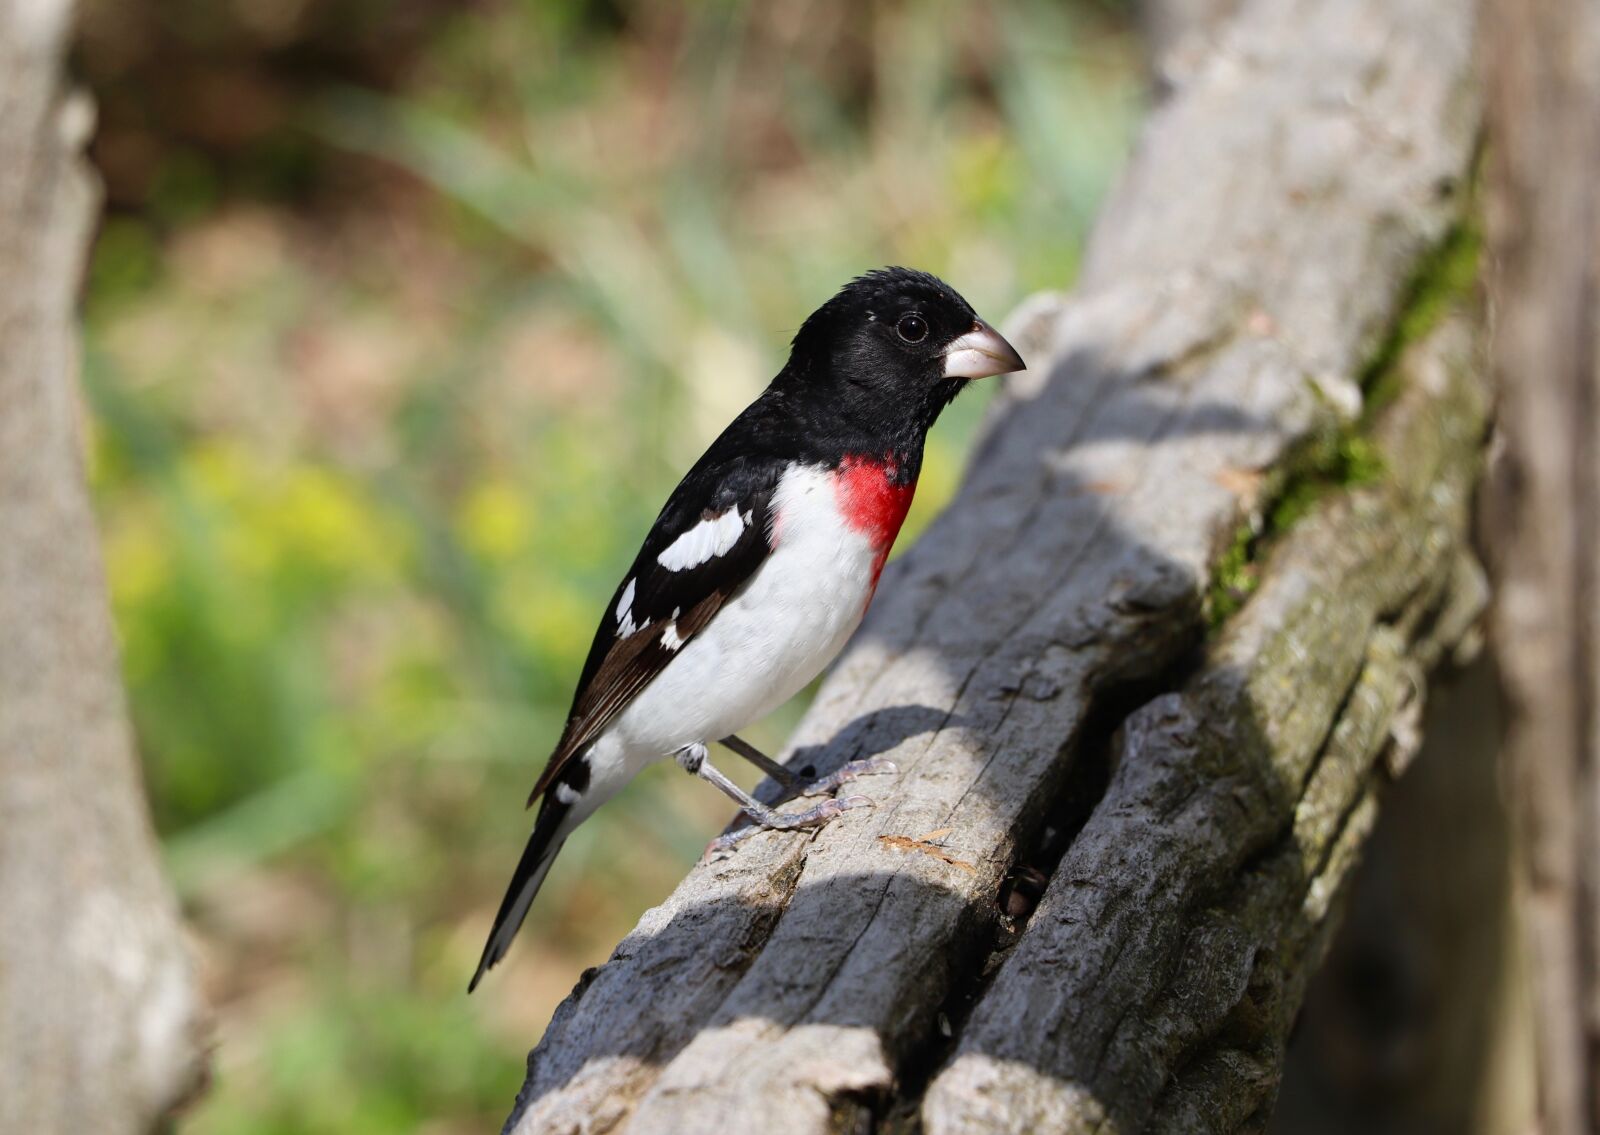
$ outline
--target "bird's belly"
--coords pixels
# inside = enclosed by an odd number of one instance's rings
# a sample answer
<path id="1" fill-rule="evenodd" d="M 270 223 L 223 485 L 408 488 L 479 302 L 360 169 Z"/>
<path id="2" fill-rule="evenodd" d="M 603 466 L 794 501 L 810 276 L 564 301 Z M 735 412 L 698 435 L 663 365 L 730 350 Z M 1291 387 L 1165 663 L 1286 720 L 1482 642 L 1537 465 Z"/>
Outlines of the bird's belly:
<path id="1" fill-rule="evenodd" d="M 692 742 L 716 740 L 749 725 L 799 692 L 838 654 L 860 622 L 871 597 L 883 556 L 877 540 L 843 522 L 831 508 L 815 516 L 790 514 L 773 552 L 750 581 L 617 718 L 609 733 L 629 751 L 633 763 L 656 759 Z"/>

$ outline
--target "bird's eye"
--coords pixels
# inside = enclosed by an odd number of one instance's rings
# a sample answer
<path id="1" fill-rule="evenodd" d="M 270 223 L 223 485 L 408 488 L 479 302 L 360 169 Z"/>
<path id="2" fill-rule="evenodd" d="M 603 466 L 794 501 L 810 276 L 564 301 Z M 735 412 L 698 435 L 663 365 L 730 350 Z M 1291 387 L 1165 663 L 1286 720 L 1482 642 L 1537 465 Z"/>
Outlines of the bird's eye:
<path id="1" fill-rule="evenodd" d="M 908 314 L 900 319 L 896 326 L 897 333 L 901 339 L 909 343 L 919 343 L 927 337 L 929 329 L 927 323 L 920 315 Z"/>

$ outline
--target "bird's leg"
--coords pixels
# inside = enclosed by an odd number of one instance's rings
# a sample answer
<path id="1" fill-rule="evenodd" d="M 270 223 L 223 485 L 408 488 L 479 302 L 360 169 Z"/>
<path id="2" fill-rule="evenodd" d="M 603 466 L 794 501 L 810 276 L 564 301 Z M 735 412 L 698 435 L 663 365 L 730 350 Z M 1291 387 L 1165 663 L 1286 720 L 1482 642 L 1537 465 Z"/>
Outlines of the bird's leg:
<path id="1" fill-rule="evenodd" d="M 736 735 L 730 735 L 721 739 L 721 744 L 759 769 L 781 785 L 785 791 L 800 791 L 801 783 L 798 777 L 779 762 L 767 756 L 752 745 Z"/>
<path id="2" fill-rule="evenodd" d="M 872 801 L 864 796 L 827 799 L 809 809 L 794 813 L 781 813 L 756 800 L 709 763 L 707 746 L 697 742 L 678 751 L 676 759 L 685 770 L 709 782 L 738 804 L 743 812 L 763 829 L 790 830 L 824 824 L 848 810 L 871 805 Z M 734 845 L 757 829 L 743 829 L 714 841 L 709 850 L 723 850 Z"/>
<path id="3" fill-rule="evenodd" d="M 722 739 L 720 743 L 776 780 L 786 792 L 807 796 L 823 795 L 835 791 L 846 783 L 865 775 L 894 773 L 899 770 L 894 763 L 884 758 L 872 758 L 849 762 L 827 776 L 808 782 L 803 781 L 783 765 L 762 753 L 752 745 L 736 735 L 731 735 Z"/>

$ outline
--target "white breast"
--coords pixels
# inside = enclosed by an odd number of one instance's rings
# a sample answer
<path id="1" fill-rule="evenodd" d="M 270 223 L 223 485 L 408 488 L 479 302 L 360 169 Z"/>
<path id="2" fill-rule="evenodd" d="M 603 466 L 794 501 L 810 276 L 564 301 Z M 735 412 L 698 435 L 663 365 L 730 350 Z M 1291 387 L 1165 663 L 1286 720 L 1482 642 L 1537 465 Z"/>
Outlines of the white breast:
<path id="1" fill-rule="evenodd" d="M 820 467 L 793 466 L 784 475 L 774 496 L 774 549 L 746 585 L 614 721 L 594 756 L 627 764 L 629 776 L 639 765 L 666 756 L 694 741 L 713 741 L 743 728 L 795 695 L 837 655 L 862 618 L 874 584 L 875 553 L 867 535 L 849 526 L 840 512 L 832 474 Z"/>

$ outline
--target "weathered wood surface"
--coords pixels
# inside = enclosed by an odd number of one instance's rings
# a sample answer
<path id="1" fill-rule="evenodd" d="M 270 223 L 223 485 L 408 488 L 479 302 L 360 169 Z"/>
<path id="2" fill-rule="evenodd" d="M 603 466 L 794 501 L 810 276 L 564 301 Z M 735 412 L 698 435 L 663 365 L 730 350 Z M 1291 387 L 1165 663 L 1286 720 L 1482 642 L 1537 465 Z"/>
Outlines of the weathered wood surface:
<path id="1" fill-rule="evenodd" d="M 1462 323 L 1451 322 L 1407 360 L 1414 384 L 1375 430 L 1387 476 L 1319 509 L 1291 529 L 1263 567 L 1262 587 L 1178 690 L 1142 705 L 1122 725 L 1108 791 L 1064 856 L 1023 936 L 970 1014 L 951 1064 L 934 1079 L 922 1111 L 929 1132 L 1097 1130 L 1108 1121 L 1120 1131 L 1258 1130 L 1269 1111 L 1290 1026 L 1332 925 L 1330 906 L 1375 818 L 1379 787 L 1407 758 L 1420 680 L 1481 609 L 1482 589 L 1462 548 L 1485 411 L 1474 339 Z"/>
<path id="2" fill-rule="evenodd" d="M 918 1122 L 929 1131 L 1253 1129 L 1271 1103 L 1287 1026 L 1326 935 L 1337 889 L 1368 827 L 1427 669 L 1472 614 L 1475 576 L 1460 551 L 1484 417 L 1470 324 L 1453 318 L 1383 371 L 1399 393 L 1373 422 L 1363 418 L 1364 387 L 1415 290 L 1409 283 L 1463 217 L 1479 116 L 1471 75 L 1472 7 L 1449 0 L 1257 0 L 1214 33 L 1217 46 L 1156 111 L 1098 228 L 1074 295 L 1032 302 L 1016 322 L 1032 370 L 1009 383 L 956 502 L 886 577 L 872 616 L 796 733 L 792 766 L 887 754 L 902 773 L 857 786 L 880 802 L 813 835 L 764 834 L 692 874 L 557 1011 L 507 1127 L 519 1132 L 840 1131 Z M 1381 477 L 1330 496 L 1272 542 L 1259 590 L 1217 635 L 1207 634 L 1206 602 L 1219 561 L 1289 483 L 1303 489 L 1312 439 L 1361 431 L 1384 459 Z M 1011 924 L 996 906 L 1005 878 L 1023 864 L 1051 875 L 1037 913 Z M 936 856 L 904 844 L 941 828 Z"/>
<path id="3" fill-rule="evenodd" d="M 79 153 L 92 128 L 93 108 L 61 86 L 71 12 L 66 0 L 0 0 L 0 1131 L 11 1133 L 142 1133 L 195 1083 L 201 1067 L 198 996 L 172 895 L 161 876 L 126 718 L 119 663 L 83 469 L 73 376 L 74 304 L 97 201 Z"/>
<path id="4" fill-rule="evenodd" d="M 1600 195 L 1600 7 L 1586 0 L 1494 0 L 1486 5 L 1485 40 L 1490 116 L 1489 213 L 1497 317 L 1493 365 L 1504 447 L 1486 494 L 1486 535 L 1498 588 L 1490 629 L 1509 710 L 1505 754 L 1519 844 L 1520 915 L 1525 929 L 1535 1003 L 1539 1129 L 1552 1135 L 1600 1132 L 1600 613 Z"/>
<path id="5" fill-rule="evenodd" d="M 1516 927 L 1511 891 L 1511 843 L 1499 749 L 1503 723 L 1492 659 L 1474 630 L 1429 682 L 1421 748 L 1404 776 L 1384 790 L 1377 825 L 1364 845 L 1332 945 L 1308 989 L 1287 1053 L 1283 1082 L 1268 1131 L 1285 1135 L 1523 1135 L 1537 1130 L 1531 1108 L 1533 1073 L 1524 975 L 1515 946 Z"/>

